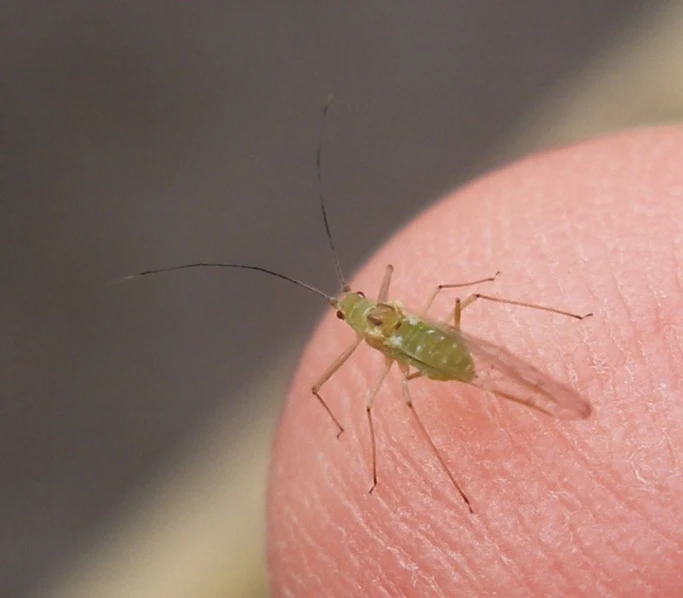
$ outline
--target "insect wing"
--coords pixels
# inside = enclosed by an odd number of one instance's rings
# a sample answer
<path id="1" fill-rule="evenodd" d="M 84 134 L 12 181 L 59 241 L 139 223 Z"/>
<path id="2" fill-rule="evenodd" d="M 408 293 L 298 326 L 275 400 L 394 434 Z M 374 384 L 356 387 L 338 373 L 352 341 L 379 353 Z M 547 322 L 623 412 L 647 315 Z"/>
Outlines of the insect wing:
<path id="1" fill-rule="evenodd" d="M 590 416 L 591 405 L 569 386 L 554 380 L 532 365 L 513 355 L 505 349 L 485 340 L 470 335 L 459 330 L 455 332 L 463 339 L 475 362 L 476 376 L 470 383 L 484 390 L 535 409 L 555 417 L 569 419 L 584 419 Z"/>

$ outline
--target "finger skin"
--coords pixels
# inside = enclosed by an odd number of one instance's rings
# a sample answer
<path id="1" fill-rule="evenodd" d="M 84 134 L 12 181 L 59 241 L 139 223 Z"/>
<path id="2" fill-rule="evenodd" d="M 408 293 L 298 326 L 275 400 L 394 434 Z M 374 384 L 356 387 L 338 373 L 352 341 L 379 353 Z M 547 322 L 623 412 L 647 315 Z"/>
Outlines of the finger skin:
<path id="1" fill-rule="evenodd" d="M 587 420 L 557 420 L 463 384 L 417 380 L 410 383 L 416 410 L 453 473 L 471 500 L 475 513 L 470 515 L 402 403 L 398 370 L 389 375 L 374 404 L 379 484 L 371 496 L 370 441 L 364 407 L 365 394 L 382 370 L 382 356 L 363 344 L 321 392 L 346 430 L 338 440 L 331 420 L 309 391 L 313 383 L 353 339 L 353 332 L 330 311 L 309 343 L 292 386 L 273 448 L 268 501 L 268 560 L 275 596 L 672 596 L 683 593 L 683 128 L 661 128 L 631 132 L 537 155 L 481 179 L 441 201 L 394 236 L 364 267 L 351 286 L 375 297 L 387 262 L 397 267 L 389 295 L 418 310 L 436 284 L 475 279 L 502 271 L 498 279 L 478 291 L 595 315 L 582 321 L 531 310 L 478 302 L 463 312 L 462 329 L 501 345 L 581 393 L 594 407 Z M 456 290 L 437 300 L 433 313 L 438 317 L 449 312 Z"/>

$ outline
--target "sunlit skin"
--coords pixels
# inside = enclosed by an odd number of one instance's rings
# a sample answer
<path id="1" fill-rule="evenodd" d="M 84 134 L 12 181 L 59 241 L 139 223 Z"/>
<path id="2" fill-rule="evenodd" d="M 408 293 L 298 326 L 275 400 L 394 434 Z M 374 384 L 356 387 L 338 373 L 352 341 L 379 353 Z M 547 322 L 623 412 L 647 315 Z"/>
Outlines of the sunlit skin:
<path id="1" fill-rule="evenodd" d="M 355 274 L 351 285 L 375 299 L 387 262 L 396 264 L 390 299 L 398 298 L 418 316 L 430 290 L 443 279 L 462 280 L 503 271 L 498 280 L 467 291 L 488 292 L 596 314 L 583 322 L 539 312 L 477 301 L 463 312 L 462 329 L 499 344 L 533 366 L 589 398 L 594 412 L 587 420 L 563 421 L 491 396 L 468 384 L 419 380 L 410 383 L 415 406 L 443 456 L 471 498 L 476 516 L 467 514 L 401 400 L 400 373 L 396 366 L 383 384 L 374 408 L 380 481 L 370 497 L 370 446 L 363 400 L 381 373 L 383 356 L 363 343 L 321 392 L 346 428 L 341 440 L 335 440 L 327 414 L 311 407 L 310 384 L 355 337 L 331 312 L 310 339 L 288 392 L 272 451 L 268 498 L 268 553 L 272 593 L 277 596 L 441 596 L 503 596 L 511 598 L 534 596 L 679 596 L 683 587 L 683 298 L 681 291 L 683 210 L 683 127 L 674 126 L 623 133 L 536 155 L 484 177 L 446 197 L 402 228 Z M 454 296 L 447 290 L 429 312 L 439 323 L 452 312 Z"/>

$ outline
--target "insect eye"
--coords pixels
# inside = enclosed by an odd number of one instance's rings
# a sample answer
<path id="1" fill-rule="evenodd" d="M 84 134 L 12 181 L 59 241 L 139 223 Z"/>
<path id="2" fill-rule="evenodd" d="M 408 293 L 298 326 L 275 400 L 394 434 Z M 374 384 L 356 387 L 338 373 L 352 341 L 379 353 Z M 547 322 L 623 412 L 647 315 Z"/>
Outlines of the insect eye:
<path id="1" fill-rule="evenodd" d="M 341 320 L 344 320 L 344 315 L 342 311 L 337 311 L 336 313 L 336 317 Z"/>
<path id="2" fill-rule="evenodd" d="M 365 298 L 365 294 L 361 291 L 357 291 L 356 293 L 359 297 L 364 298 Z"/>

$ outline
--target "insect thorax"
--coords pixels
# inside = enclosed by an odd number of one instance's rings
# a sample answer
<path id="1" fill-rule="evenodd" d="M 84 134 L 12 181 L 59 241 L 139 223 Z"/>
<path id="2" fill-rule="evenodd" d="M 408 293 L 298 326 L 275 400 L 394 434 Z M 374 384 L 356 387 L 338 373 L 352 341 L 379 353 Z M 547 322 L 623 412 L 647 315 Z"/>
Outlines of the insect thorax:
<path id="1" fill-rule="evenodd" d="M 379 303 L 355 292 L 350 292 L 340 297 L 337 306 L 339 317 L 345 321 L 372 346 L 378 348 L 375 342 L 387 337 L 397 328 L 404 317 L 403 313 L 398 305 L 386 303 Z"/>

